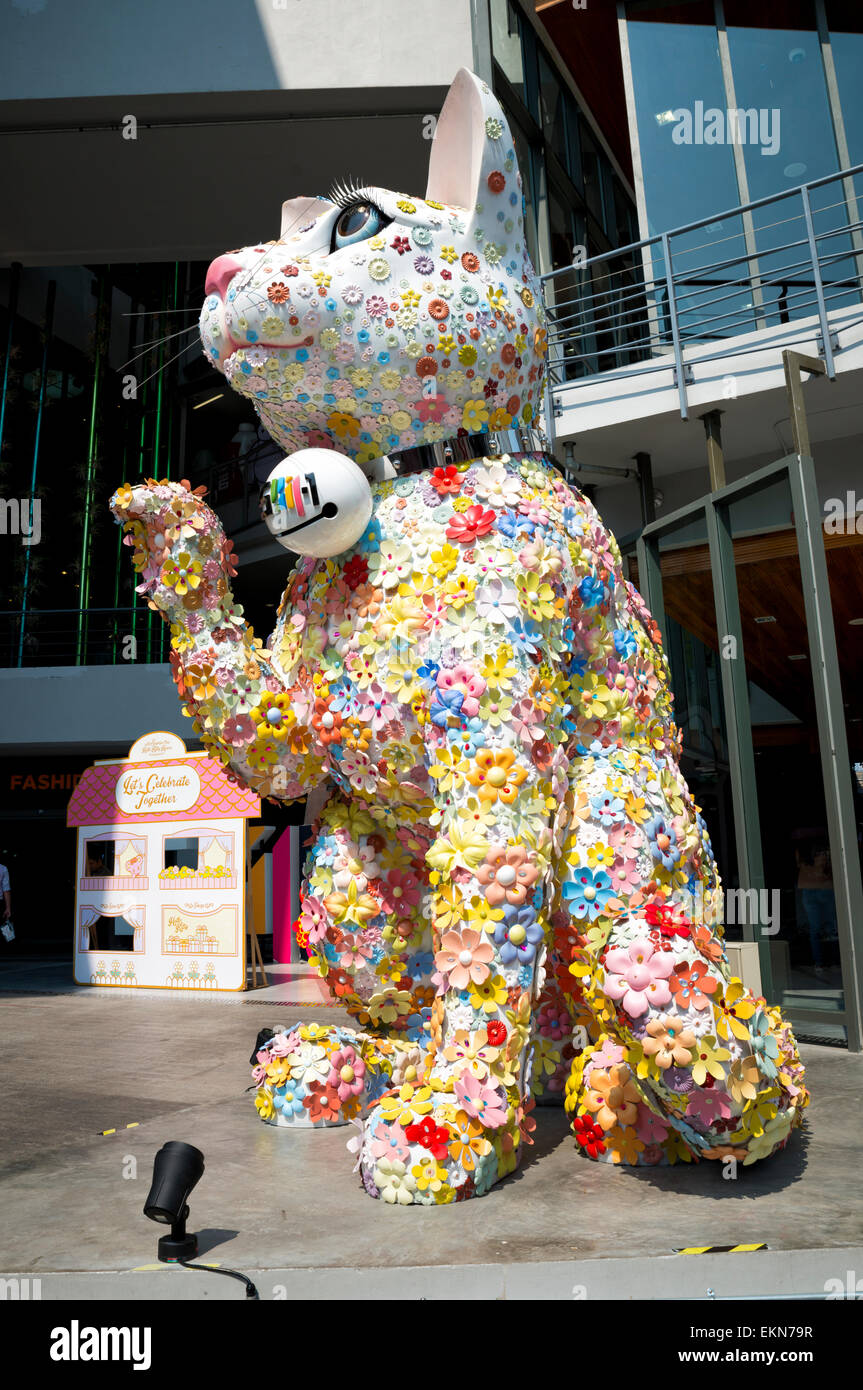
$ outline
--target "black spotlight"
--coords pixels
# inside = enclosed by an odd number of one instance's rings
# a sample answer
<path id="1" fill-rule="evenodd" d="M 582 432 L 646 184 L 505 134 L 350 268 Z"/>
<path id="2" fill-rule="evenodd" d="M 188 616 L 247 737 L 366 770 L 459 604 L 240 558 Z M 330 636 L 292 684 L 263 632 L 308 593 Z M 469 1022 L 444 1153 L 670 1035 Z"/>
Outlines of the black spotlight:
<path id="1" fill-rule="evenodd" d="M 198 1253 L 197 1236 L 186 1232 L 185 1222 L 189 1214 L 188 1197 L 204 1173 L 204 1156 L 197 1148 L 180 1141 L 167 1141 L 157 1153 L 154 1162 L 153 1182 L 144 1207 L 144 1214 L 153 1221 L 171 1226 L 171 1234 L 161 1237 L 158 1242 L 158 1259 L 163 1262 L 175 1262 L 191 1259 Z"/>

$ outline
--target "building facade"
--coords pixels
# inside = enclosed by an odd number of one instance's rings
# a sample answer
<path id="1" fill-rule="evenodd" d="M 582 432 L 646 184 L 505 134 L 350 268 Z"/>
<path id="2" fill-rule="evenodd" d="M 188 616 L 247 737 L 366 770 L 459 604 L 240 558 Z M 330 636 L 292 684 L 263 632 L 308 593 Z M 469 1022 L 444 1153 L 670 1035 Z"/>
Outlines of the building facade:
<path id="1" fill-rule="evenodd" d="M 134 589 L 132 566 L 106 504 L 118 482 L 142 476 L 183 477 L 207 488 L 241 559 L 238 594 L 258 634 L 268 636 L 289 563 L 259 519 L 259 487 L 279 457 L 250 408 L 204 360 L 196 333 L 207 265 L 218 253 L 276 237 L 282 200 L 355 176 L 391 187 L 422 191 L 438 111 L 457 68 L 470 66 L 498 88 L 517 132 L 536 263 L 551 271 L 563 239 L 578 235 L 597 253 L 638 234 L 625 137 L 607 140 L 537 16 L 497 0 L 437 0 L 429 13 L 395 0 L 356 5 L 350 0 L 200 0 L 132 6 L 97 0 L 59 9 L 24 0 L 5 7 L 0 26 L 0 140 L 10 189 L 0 220 L 0 596 L 0 860 L 11 867 L 20 940 L 67 940 L 72 892 L 61 873 L 45 884 L 44 859 L 63 865 L 75 854 L 63 817 L 71 786 L 91 760 L 123 753 L 139 734 L 158 727 L 190 738 L 167 666 L 167 631 Z"/>

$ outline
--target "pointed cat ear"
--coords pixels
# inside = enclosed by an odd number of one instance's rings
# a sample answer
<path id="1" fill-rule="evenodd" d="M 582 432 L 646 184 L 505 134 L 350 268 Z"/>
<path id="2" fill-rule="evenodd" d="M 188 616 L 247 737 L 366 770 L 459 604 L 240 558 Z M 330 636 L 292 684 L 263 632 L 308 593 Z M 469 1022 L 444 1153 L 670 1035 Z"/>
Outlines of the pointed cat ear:
<path id="1" fill-rule="evenodd" d="M 426 199 L 473 210 L 478 198 L 483 178 L 500 159 L 501 137 L 511 145 L 509 130 L 498 102 L 486 85 L 471 71 L 463 67 L 458 72 L 449 90 L 438 120 L 432 145 Z"/>

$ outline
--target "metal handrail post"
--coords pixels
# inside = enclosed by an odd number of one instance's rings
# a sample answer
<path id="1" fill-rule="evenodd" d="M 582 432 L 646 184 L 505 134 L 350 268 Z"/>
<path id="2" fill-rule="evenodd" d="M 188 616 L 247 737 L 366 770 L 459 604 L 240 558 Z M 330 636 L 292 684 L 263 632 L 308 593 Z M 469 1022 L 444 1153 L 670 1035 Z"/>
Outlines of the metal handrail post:
<path id="1" fill-rule="evenodd" d="M 668 306 L 677 378 L 678 393 L 680 402 L 681 416 L 684 420 L 688 419 L 688 404 L 686 390 L 685 375 L 674 285 L 669 234 L 664 232 L 661 237 L 665 264 L 665 276 L 668 295 Z"/>
<path id="2" fill-rule="evenodd" d="M 800 190 L 807 236 L 812 264 L 814 283 L 823 344 L 823 354 L 828 376 L 831 380 L 835 379 L 835 369 L 831 339 L 817 246 L 815 238 L 810 198 L 808 187 L 804 184 Z"/>

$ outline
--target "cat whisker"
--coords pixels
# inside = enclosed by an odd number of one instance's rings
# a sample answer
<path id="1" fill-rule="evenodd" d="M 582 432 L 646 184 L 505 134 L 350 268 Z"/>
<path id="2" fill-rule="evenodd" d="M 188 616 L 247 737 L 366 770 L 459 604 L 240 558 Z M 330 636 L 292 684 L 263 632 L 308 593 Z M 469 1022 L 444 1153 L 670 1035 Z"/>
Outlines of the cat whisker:
<path id="1" fill-rule="evenodd" d="M 159 367 L 158 369 L 142 382 L 138 384 L 137 389 L 139 390 L 151 380 L 166 370 L 169 365 L 180 357 L 191 348 L 197 345 L 193 342 L 186 345 L 166 362 Z"/>
<path id="2" fill-rule="evenodd" d="M 120 370 L 134 362 L 144 355 L 151 349 L 177 337 L 197 331 L 199 325 L 195 324 L 186 327 L 173 333 L 164 336 L 143 345 L 142 350 L 137 353 L 125 363 L 121 365 Z"/>
<path id="3" fill-rule="evenodd" d="M 122 314 L 123 317 L 146 316 L 161 317 L 159 316 L 169 317 L 173 315 L 186 314 L 200 314 L 200 308 L 195 308 L 191 309 L 181 309 L 146 311 L 127 311 Z"/>

